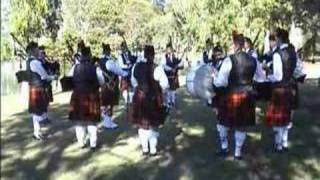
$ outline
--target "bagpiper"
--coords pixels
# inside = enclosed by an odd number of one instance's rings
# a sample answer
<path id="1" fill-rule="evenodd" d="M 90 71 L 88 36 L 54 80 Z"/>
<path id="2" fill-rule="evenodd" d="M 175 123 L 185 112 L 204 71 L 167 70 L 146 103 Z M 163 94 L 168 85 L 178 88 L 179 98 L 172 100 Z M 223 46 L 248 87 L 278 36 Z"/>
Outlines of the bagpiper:
<path id="1" fill-rule="evenodd" d="M 28 110 L 32 117 L 33 121 L 33 125 L 34 129 L 33 138 L 37 140 L 44 140 L 44 136 L 40 133 L 40 123 L 47 119 L 47 114 L 49 101 L 49 97 L 44 84 L 48 83 L 54 79 L 54 76 L 49 76 L 43 66 L 42 62 L 39 58 L 39 51 L 38 44 L 34 42 L 30 42 L 27 47 L 28 58 L 27 61 L 27 70 L 29 78 L 29 106 Z"/>
<path id="2" fill-rule="evenodd" d="M 133 97 L 133 101 L 132 105 L 130 109 L 130 120 L 134 125 L 138 127 L 138 133 L 142 148 L 143 155 L 147 155 L 149 154 L 153 156 L 157 155 L 157 147 L 159 134 L 158 129 L 159 125 L 163 122 L 163 118 L 161 112 L 163 101 L 162 92 L 168 88 L 168 80 L 164 71 L 161 66 L 157 66 L 154 62 L 154 58 L 155 54 L 154 47 L 150 45 L 145 45 L 144 52 L 145 62 L 140 62 L 135 65 L 133 69 L 132 78 L 131 76 L 132 83 L 135 88 L 135 92 Z"/>
<path id="3" fill-rule="evenodd" d="M 132 70 L 133 65 L 136 63 L 137 57 L 133 56 L 129 49 L 128 48 L 126 42 L 122 42 L 120 46 L 120 53 L 118 59 L 119 64 L 121 68 L 129 74 L 130 75 L 126 77 L 122 77 L 120 81 L 120 90 L 124 99 L 126 104 L 130 104 L 132 99 L 133 93 L 133 89 L 129 78 Z"/>
<path id="4" fill-rule="evenodd" d="M 296 90 L 295 86 L 298 79 L 306 77 L 303 71 L 303 67 L 302 63 L 298 57 L 294 47 L 290 44 L 287 31 L 279 28 L 272 34 L 270 39 L 275 39 L 275 43 L 277 44 L 276 49 L 272 56 L 272 60 L 270 70 L 268 77 L 269 80 L 272 84 L 271 97 L 268 103 L 265 115 L 265 122 L 267 126 L 272 127 L 275 132 L 274 148 L 276 152 L 281 152 L 284 150 L 288 150 L 288 134 L 289 130 L 292 126 L 292 120 L 293 110 L 297 107 Z"/>
<path id="5" fill-rule="evenodd" d="M 179 87 L 179 76 L 178 72 L 179 70 L 184 68 L 184 62 L 176 56 L 173 48 L 171 44 L 168 44 L 166 48 L 166 52 L 162 60 L 161 61 L 161 65 L 162 65 L 165 72 L 169 81 L 169 88 L 165 94 L 166 94 L 166 105 L 169 107 L 171 107 L 175 105 L 176 101 L 176 91 Z"/>
<path id="6" fill-rule="evenodd" d="M 109 128 L 113 129 L 118 127 L 118 125 L 112 121 L 113 109 L 114 106 L 119 104 L 120 91 L 119 88 L 119 76 L 123 77 L 127 77 L 129 73 L 121 69 L 117 63 L 112 59 L 111 54 L 111 49 L 109 44 L 106 44 L 102 43 L 102 53 L 98 62 L 99 66 L 103 72 L 105 81 L 106 81 L 104 85 L 102 86 L 101 91 L 101 114 L 103 121 L 103 125 L 105 128 Z"/>
<path id="7" fill-rule="evenodd" d="M 226 156 L 229 150 L 228 141 L 228 129 L 235 129 L 234 137 L 235 135 L 235 148 L 234 155 L 235 159 L 242 159 L 242 148 L 246 138 L 246 128 L 255 125 L 255 101 L 253 89 L 253 78 L 256 72 L 256 62 L 250 55 L 245 52 L 244 45 L 244 39 L 243 35 L 234 34 L 233 39 L 233 48 L 234 52 L 225 59 L 224 59 L 218 74 L 214 79 L 213 85 L 217 90 L 220 88 L 227 88 L 222 97 L 220 94 L 218 105 L 218 119 L 217 130 L 219 135 L 221 148 L 218 155 Z"/>
<path id="8" fill-rule="evenodd" d="M 97 125 L 100 121 L 100 110 L 99 87 L 105 83 L 104 78 L 101 69 L 95 66 L 91 62 L 91 51 L 89 47 L 86 47 L 82 49 L 80 60 L 78 64 L 73 65 L 68 75 L 69 76 L 73 77 L 73 82 L 74 86 L 71 98 L 69 112 L 69 118 L 75 125 L 75 130 L 78 143 L 81 148 L 86 147 L 86 135 L 88 134 L 90 141 L 90 148 L 94 151 L 97 147 Z"/>

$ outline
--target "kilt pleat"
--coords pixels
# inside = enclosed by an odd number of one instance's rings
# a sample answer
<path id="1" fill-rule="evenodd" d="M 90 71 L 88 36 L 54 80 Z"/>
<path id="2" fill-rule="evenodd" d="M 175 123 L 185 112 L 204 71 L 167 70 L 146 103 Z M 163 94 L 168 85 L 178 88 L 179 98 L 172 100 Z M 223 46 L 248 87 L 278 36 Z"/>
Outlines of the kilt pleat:
<path id="1" fill-rule="evenodd" d="M 267 126 L 283 126 L 288 124 L 291 120 L 291 111 L 294 107 L 294 97 L 292 88 L 288 87 L 274 87 L 272 90 L 271 98 L 269 102 L 268 103 L 265 115 L 265 122 Z"/>
<path id="2" fill-rule="evenodd" d="M 179 88 L 180 87 L 178 75 L 173 75 L 175 76 L 170 76 L 168 77 L 169 87 L 170 90 L 175 90 Z"/>
<path id="3" fill-rule="evenodd" d="M 160 93 L 157 94 L 149 97 L 142 91 L 138 89 L 137 88 L 133 97 L 133 102 L 129 110 L 129 121 L 139 127 L 143 128 L 156 127 L 160 125 L 162 121 L 161 120 L 161 112 L 162 97 Z"/>
<path id="4" fill-rule="evenodd" d="M 74 91 L 72 94 L 70 103 L 69 114 L 69 119 L 72 121 L 76 121 L 95 122 L 99 122 L 100 120 L 100 107 L 99 92 L 97 89 L 97 91 L 89 93 L 85 92 Z"/>
<path id="5" fill-rule="evenodd" d="M 217 105 L 218 111 L 218 119 L 219 123 L 228 127 L 235 128 L 241 127 L 254 126 L 255 124 L 255 98 L 251 92 L 232 92 L 224 95 L 220 95 L 218 99 Z"/>
<path id="6" fill-rule="evenodd" d="M 29 105 L 28 109 L 29 113 L 40 115 L 45 112 L 47 112 L 48 108 L 49 101 L 49 97 L 45 88 L 43 87 L 39 87 L 30 85 L 29 88 Z"/>

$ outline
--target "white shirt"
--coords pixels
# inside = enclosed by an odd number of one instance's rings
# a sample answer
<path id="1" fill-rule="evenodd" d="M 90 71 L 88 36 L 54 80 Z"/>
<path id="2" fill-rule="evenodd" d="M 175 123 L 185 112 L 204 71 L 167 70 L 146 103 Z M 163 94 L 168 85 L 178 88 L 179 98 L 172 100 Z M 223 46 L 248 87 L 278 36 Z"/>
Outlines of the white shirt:
<path id="1" fill-rule="evenodd" d="M 169 86 L 168 78 L 167 77 L 162 67 L 163 66 L 158 66 L 154 69 L 153 78 L 154 76 L 154 80 L 158 81 L 163 91 L 167 89 Z M 133 73 L 132 73 L 131 78 L 131 82 L 134 88 L 136 88 L 138 85 L 136 78 L 134 77 L 134 73 Z M 136 68 L 136 63 L 133 67 L 132 72 L 133 72 L 134 72 L 135 66 Z"/>
<path id="2" fill-rule="evenodd" d="M 100 69 L 102 68 L 97 67 L 96 70 L 97 79 L 101 87 L 104 83 L 105 83 L 105 81 L 102 70 Z M 74 64 L 76 65 L 73 65 L 69 72 L 68 71 L 68 75 L 66 76 L 73 77 L 74 73 L 75 66 L 78 64 Z"/>
<path id="3" fill-rule="evenodd" d="M 222 64 L 217 76 L 215 77 L 214 78 L 213 84 L 217 87 L 227 87 L 228 85 L 228 83 L 230 72 L 232 68 L 232 62 L 230 58 L 231 57 L 227 57 L 227 58 L 223 60 Z M 254 75 L 255 77 L 258 72 L 258 69 L 257 67 Z"/>
<path id="4" fill-rule="evenodd" d="M 107 70 L 110 71 L 115 74 L 119 76 L 128 76 L 128 72 L 125 71 L 121 69 L 119 65 L 114 61 L 112 60 L 108 60 L 105 65 Z M 107 59 L 111 58 L 106 55 L 102 55 L 101 58 L 109 58 Z"/>
<path id="5" fill-rule="evenodd" d="M 118 57 L 118 61 L 120 68 L 125 69 L 129 69 L 131 65 L 129 58 L 129 54 L 128 52 L 124 53 L 125 59 L 122 58 L 122 53 L 120 52 Z M 124 61 L 127 63 L 128 63 L 130 64 L 125 64 Z"/>
<path id="6" fill-rule="evenodd" d="M 171 67 L 167 65 L 167 60 L 165 55 L 164 55 L 161 60 L 160 63 L 160 64 L 165 71 L 171 71 L 174 69 L 172 68 Z M 185 63 L 182 59 L 181 61 L 177 66 L 177 67 L 182 68 L 183 68 Z M 170 60 L 172 60 L 172 56 L 171 55 Z"/>
<path id="7" fill-rule="evenodd" d="M 250 55 L 255 59 L 256 63 L 256 72 L 253 78 L 255 82 L 260 82 L 258 83 L 264 82 L 266 81 L 266 77 L 265 73 L 263 69 L 262 63 L 258 60 L 258 54 L 256 50 L 254 49 L 246 49 L 246 51 L 248 54 L 250 50 L 252 50 Z"/>
<path id="8" fill-rule="evenodd" d="M 30 70 L 33 72 L 37 73 L 39 76 L 40 74 L 41 80 L 49 80 L 49 81 L 54 79 L 54 76 L 49 76 L 44 68 L 42 64 L 43 63 L 38 60 L 32 60 L 30 63 Z M 36 58 L 32 57 L 30 57 L 34 59 Z"/>
<path id="9" fill-rule="evenodd" d="M 268 79 L 272 82 L 278 82 L 282 80 L 283 76 L 282 62 L 281 57 L 279 53 L 274 53 L 273 58 L 273 74 L 270 74 L 268 77 Z M 296 79 L 297 78 L 301 76 L 304 75 L 303 68 L 303 64 L 301 60 L 297 57 L 297 61 L 295 69 L 293 75 Z M 283 49 L 288 47 L 288 44 L 282 44 L 280 47 L 280 49 Z"/>

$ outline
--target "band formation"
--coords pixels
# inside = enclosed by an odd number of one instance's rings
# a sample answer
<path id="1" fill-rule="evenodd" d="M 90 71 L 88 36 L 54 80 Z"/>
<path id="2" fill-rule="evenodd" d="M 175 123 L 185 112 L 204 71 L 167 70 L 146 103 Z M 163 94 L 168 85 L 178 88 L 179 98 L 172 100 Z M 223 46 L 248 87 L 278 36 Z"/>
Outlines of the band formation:
<path id="1" fill-rule="evenodd" d="M 137 129 L 143 155 L 156 156 L 158 151 L 157 147 L 159 136 L 159 126 L 165 123 L 166 115 L 176 104 L 176 91 L 179 87 L 179 70 L 185 68 L 186 62 L 183 58 L 177 56 L 171 44 L 168 45 L 159 65 L 155 64 L 155 48 L 151 45 L 145 45 L 144 50 L 134 54 L 129 50 L 125 42 L 121 43 L 119 56 L 117 61 L 111 55 L 111 49 L 109 44 L 102 44 L 102 52 L 100 57 L 93 57 L 90 48 L 82 41 L 78 41 L 78 51 L 73 55 L 73 65 L 65 78 L 61 79 L 62 89 L 69 87 L 72 91 L 68 115 L 68 119 L 74 123 L 75 132 L 79 148 L 85 148 L 89 145 L 92 150 L 98 149 L 99 145 L 97 137 L 98 130 L 97 125 L 102 123 L 103 127 L 112 129 L 119 127 L 112 119 L 114 105 L 118 105 L 121 95 L 126 103 L 127 121 L 133 124 Z M 232 52 L 227 54 L 219 45 L 214 46 L 210 39 L 206 43 L 206 48 L 202 56 L 200 65 L 214 68 L 217 72 L 211 75 L 210 85 L 214 92 L 208 101 L 207 105 L 214 110 L 217 116 L 217 122 L 216 126 L 220 144 L 217 154 L 223 157 L 227 156 L 230 148 L 228 142 L 228 131 L 234 132 L 235 145 L 233 154 L 236 159 L 242 159 L 242 150 L 246 137 L 246 132 L 248 128 L 256 125 L 256 100 L 267 101 L 263 123 L 274 131 L 274 144 L 270 144 L 276 152 L 282 152 L 288 150 L 288 134 L 292 124 L 292 118 L 294 111 L 298 106 L 298 82 L 303 83 L 305 77 L 302 64 L 293 45 L 289 42 L 288 31 L 278 28 L 269 34 L 270 50 L 259 57 L 250 39 L 242 34 L 232 32 Z M 45 60 L 46 56 L 44 47 L 39 45 L 35 42 L 30 42 L 27 47 L 28 58 L 27 63 L 27 68 L 29 87 L 29 112 L 32 117 L 34 131 L 33 138 L 42 141 L 46 139 L 41 133 L 41 125 L 50 123 L 47 112 L 49 103 L 53 101 L 51 86 L 51 81 L 57 78 L 53 68 L 48 68 Z"/>

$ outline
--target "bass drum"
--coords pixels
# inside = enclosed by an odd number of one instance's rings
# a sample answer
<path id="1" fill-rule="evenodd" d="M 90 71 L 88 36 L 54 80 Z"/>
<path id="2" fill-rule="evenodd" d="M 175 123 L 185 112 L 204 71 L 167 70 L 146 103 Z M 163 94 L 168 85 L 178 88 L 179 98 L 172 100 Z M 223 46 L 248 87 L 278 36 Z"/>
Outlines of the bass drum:
<path id="1" fill-rule="evenodd" d="M 209 65 L 200 65 L 202 66 L 190 68 L 187 74 L 186 79 L 187 90 L 193 97 L 201 99 L 206 101 L 211 100 L 211 98 L 215 96 L 215 93 L 213 89 L 213 75 L 217 75 L 217 70 L 213 67 Z"/>

